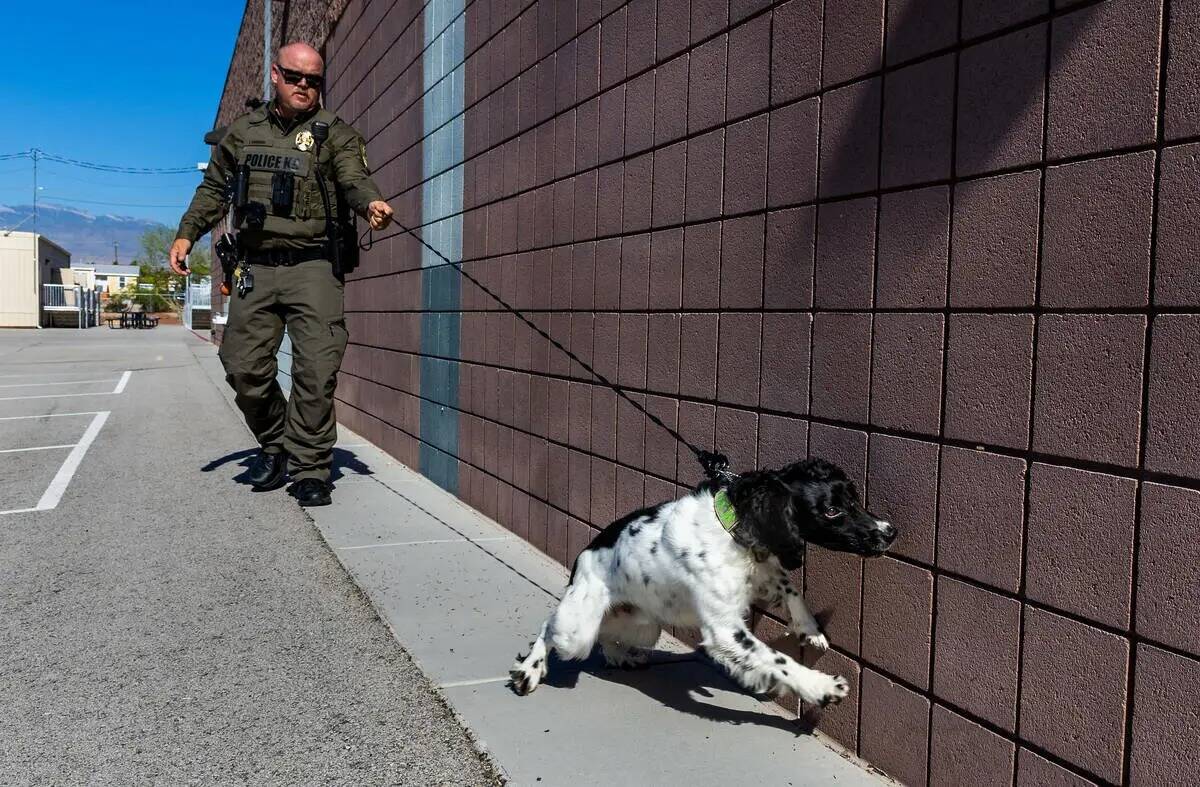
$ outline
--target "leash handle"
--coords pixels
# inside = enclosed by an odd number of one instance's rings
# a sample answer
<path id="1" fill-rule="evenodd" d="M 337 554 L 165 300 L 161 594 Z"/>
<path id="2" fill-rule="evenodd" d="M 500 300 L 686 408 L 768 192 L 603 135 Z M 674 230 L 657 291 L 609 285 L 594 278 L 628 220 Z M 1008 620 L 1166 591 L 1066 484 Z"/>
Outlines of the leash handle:
<path id="1" fill-rule="evenodd" d="M 472 282 L 507 311 L 513 314 L 597 379 L 640 411 L 652 422 L 667 432 L 691 451 L 710 480 L 720 485 L 726 485 L 737 476 L 729 470 L 729 461 L 723 454 L 701 450 L 628 395 L 618 386 L 610 381 L 530 320 L 480 281 L 463 269 L 461 262 L 454 262 L 424 240 L 417 232 L 401 223 L 393 215 L 393 222 L 404 232 L 413 236 L 416 240 L 446 263 L 454 267 L 463 277 Z M 369 228 L 363 237 L 369 237 L 365 246 L 360 236 L 360 249 L 368 250 L 373 244 L 373 236 Z"/>

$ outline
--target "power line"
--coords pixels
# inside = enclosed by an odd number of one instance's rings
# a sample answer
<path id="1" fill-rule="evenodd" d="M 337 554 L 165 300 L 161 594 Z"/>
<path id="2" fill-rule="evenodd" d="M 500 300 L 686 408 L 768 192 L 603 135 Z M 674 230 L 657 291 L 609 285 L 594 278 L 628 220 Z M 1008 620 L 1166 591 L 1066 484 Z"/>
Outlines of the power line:
<path id="1" fill-rule="evenodd" d="M 45 172 L 47 179 L 60 179 L 76 183 L 120 189 L 163 190 L 193 189 L 192 185 L 184 183 L 160 183 L 148 184 L 143 181 L 134 183 L 119 183 L 108 180 L 97 180 L 78 176 L 50 167 L 46 167 Z M 20 171 L 28 172 L 28 168 Z M 5 171 L 0 170 L 0 175 Z"/>
<path id="2" fill-rule="evenodd" d="M 29 151 L 7 154 L 0 154 L 0 161 L 18 158 L 38 158 L 92 170 L 124 174 L 145 175 L 164 175 L 194 173 L 198 171 L 195 166 L 170 168 L 149 168 L 102 164 L 70 158 L 49 153 L 34 148 Z"/>

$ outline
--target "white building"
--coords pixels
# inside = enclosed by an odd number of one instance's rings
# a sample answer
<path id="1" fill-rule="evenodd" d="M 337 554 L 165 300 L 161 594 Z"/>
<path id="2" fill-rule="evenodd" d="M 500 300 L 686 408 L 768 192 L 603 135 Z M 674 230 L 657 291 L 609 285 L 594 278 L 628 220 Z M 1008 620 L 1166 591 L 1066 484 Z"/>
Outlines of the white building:
<path id="1" fill-rule="evenodd" d="M 93 289 L 109 293 L 114 293 L 136 285 L 139 274 L 139 267 L 134 265 L 82 263 L 77 262 L 70 265 L 75 284 L 80 285 L 89 290 Z"/>
<path id="2" fill-rule="evenodd" d="M 62 270 L 69 270 L 71 253 L 39 234 L 12 231 L 5 233 L 0 231 L 0 327 L 18 327 L 37 328 L 41 324 L 44 284 L 62 284 Z"/>

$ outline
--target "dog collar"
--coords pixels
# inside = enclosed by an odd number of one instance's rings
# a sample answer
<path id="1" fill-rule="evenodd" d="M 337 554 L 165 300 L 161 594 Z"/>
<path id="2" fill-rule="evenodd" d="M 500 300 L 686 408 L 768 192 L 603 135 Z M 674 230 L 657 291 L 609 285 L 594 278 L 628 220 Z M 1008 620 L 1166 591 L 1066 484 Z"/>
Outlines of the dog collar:
<path id="1" fill-rule="evenodd" d="M 725 490 L 721 489 L 716 492 L 714 496 L 714 512 L 720 523 L 726 532 L 732 533 L 737 524 L 737 516 L 736 511 Z"/>

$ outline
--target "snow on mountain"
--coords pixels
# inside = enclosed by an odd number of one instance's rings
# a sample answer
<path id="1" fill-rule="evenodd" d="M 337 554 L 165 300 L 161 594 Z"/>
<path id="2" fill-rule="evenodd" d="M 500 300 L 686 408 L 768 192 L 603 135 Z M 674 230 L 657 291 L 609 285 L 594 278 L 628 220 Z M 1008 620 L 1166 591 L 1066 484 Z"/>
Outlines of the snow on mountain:
<path id="1" fill-rule="evenodd" d="M 117 243 L 118 260 L 122 263 L 130 263 L 140 248 L 140 238 L 145 230 L 163 226 L 161 223 L 133 217 L 108 214 L 98 216 L 75 207 L 50 203 L 39 203 L 37 227 L 38 232 L 71 252 L 73 262 L 113 262 L 113 241 Z M 33 210 L 31 205 L 0 205 L 0 228 L 5 228 L 31 214 Z M 23 231 L 33 230 L 32 222 L 27 222 L 19 228 Z"/>

